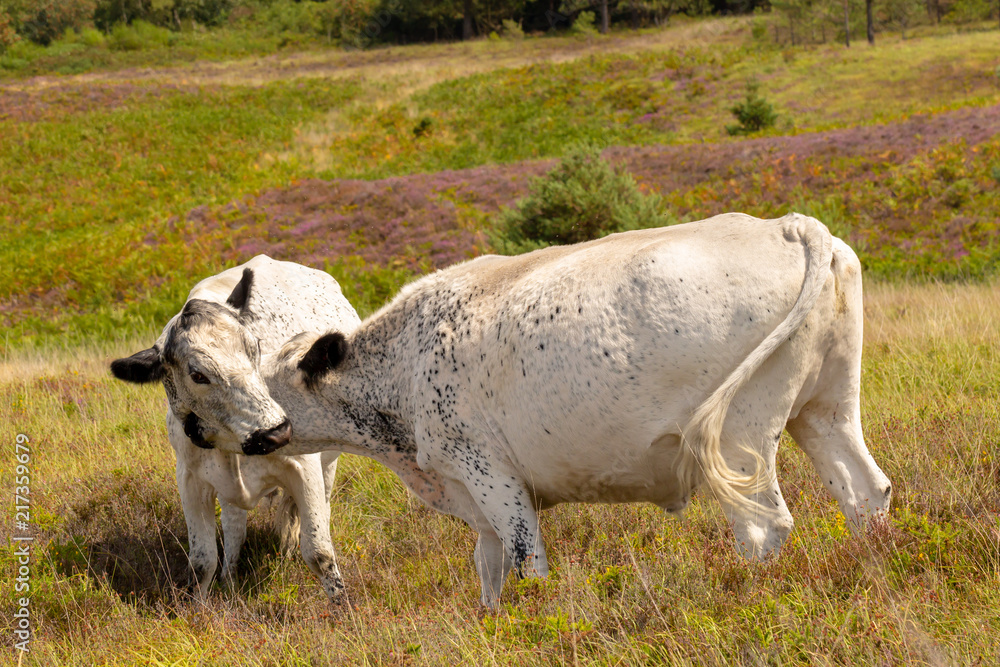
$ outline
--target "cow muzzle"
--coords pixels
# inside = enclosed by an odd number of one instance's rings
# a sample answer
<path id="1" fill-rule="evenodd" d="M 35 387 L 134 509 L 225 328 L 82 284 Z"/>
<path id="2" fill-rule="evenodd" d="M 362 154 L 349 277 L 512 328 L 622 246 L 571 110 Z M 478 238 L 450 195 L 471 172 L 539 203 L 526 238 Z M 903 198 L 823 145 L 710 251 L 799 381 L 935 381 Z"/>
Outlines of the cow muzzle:
<path id="1" fill-rule="evenodd" d="M 183 425 L 184 433 L 191 441 L 196 446 L 203 449 L 213 449 L 215 446 L 206 440 L 201 421 L 199 417 L 194 412 L 190 412 L 184 420 Z"/>
<path id="2" fill-rule="evenodd" d="M 244 455 L 264 455 L 269 454 L 287 445 L 291 438 L 292 429 L 290 422 L 286 419 L 276 427 L 266 430 L 259 430 L 253 433 L 242 445 Z"/>

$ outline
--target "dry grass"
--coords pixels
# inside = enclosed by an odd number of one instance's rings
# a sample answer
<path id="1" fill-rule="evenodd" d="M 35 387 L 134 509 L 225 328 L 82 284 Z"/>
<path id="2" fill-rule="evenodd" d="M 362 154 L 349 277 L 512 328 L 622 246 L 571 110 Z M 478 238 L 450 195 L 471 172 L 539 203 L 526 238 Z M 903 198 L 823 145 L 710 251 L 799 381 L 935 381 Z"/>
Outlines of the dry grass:
<path id="1" fill-rule="evenodd" d="M 202 61 L 170 68 L 148 68 L 89 73 L 71 76 L 41 76 L 5 84 L 9 88 L 19 90 L 84 83 L 153 81 L 185 85 L 241 85 L 254 86 L 300 77 L 339 78 L 356 77 L 366 80 L 394 80 L 402 83 L 401 97 L 443 80 L 501 69 L 535 64 L 564 62 L 595 55 L 622 54 L 740 43 L 748 32 L 748 19 L 744 17 L 725 17 L 681 23 L 669 30 L 648 30 L 616 33 L 606 38 L 586 38 L 559 36 L 513 41 L 476 40 L 469 42 L 408 45 L 404 47 L 385 46 L 366 50 L 327 49 L 219 62 Z"/>
<path id="2" fill-rule="evenodd" d="M 392 475 L 364 458 L 344 457 L 333 504 L 333 534 L 354 606 L 331 610 L 300 558 L 278 559 L 266 509 L 253 514 L 237 592 L 216 590 L 206 606 L 176 593 L 183 574 L 184 527 L 163 426 L 163 390 L 126 386 L 108 378 L 106 361 L 143 343 L 132 341 L 7 358 L 0 367 L 0 438 L 11 443 L 16 430 L 32 435 L 35 517 L 45 549 L 34 564 L 32 606 L 37 636 L 27 664 L 583 664 L 974 664 L 1000 661 L 1000 511 L 997 396 L 999 299 L 995 285 L 879 285 L 868 288 L 864 402 L 867 443 L 896 488 L 892 522 L 864 536 L 852 536 L 803 454 L 789 442 L 783 443 L 779 474 L 797 526 L 779 559 L 759 566 L 737 558 L 712 503 L 697 501 L 681 522 L 647 506 L 562 506 L 543 515 L 543 528 L 554 566 L 549 581 L 510 582 L 499 615 L 483 615 L 478 608 L 478 583 L 471 561 L 473 534 L 463 525 L 415 504 Z M 3 468 L 2 487 L 11 489 L 10 467 Z"/>

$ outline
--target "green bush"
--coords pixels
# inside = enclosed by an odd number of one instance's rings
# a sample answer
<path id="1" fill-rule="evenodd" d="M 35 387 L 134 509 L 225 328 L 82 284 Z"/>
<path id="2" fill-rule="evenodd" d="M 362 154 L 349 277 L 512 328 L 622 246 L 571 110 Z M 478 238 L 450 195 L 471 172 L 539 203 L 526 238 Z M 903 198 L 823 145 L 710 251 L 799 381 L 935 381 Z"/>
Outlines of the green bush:
<path id="1" fill-rule="evenodd" d="M 225 22 L 234 4 L 234 0 L 92 0 L 96 5 L 93 14 L 94 23 L 97 27 L 106 32 L 113 30 L 115 25 L 122 23 L 131 24 L 139 20 L 158 26 L 180 29 L 180 21 L 193 21 L 206 26 L 218 26 Z"/>
<path id="2" fill-rule="evenodd" d="M 524 38 L 524 32 L 520 23 L 509 19 L 504 19 L 502 22 L 502 37 L 506 39 L 519 40 Z"/>
<path id="3" fill-rule="evenodd" d="M 746 82 L 746 95 L 744 100 L 730 108 L 731 112 L 738 121 L 739 125 L 729 125 L 725 128 L 730 135 L 748 135 L 772 127 L 779 116 L 773 111 L 773 106 L 758 94 L 760 83 L 752 79 Z"/>
<path id="4" fill-rule="evenodd" d="M 588 36 L 598 35 L 598 32 L 595 26 L 595 14 L 590 11 L 581 11 L 576 17 L 570 28 L 570 32 L 577 35 Z"/>
<path id="5" fill-rule="evenodd" d="M 138 19 L 132 25 L 120 24 L 114 26 L 108 38 L 109 47 L 115 50 L 126 51 L 136 51 L 145 49 L 170 46 L 171 40 L 171 33 L 167 30 Z"/>
<path id="6" fill-rule="evenodd" d="M 0 8 L 0 55 L 4 54 L 8 48 L 18 41 L 20 38 L 15 29 L 13 21 L 10 15 L 2 8 Z"/>
<path id="7" fill-rule="evenodd" d="M 89 25 L 95 10 L 96 0 L 15 0 L 7 6 L 17 32 L 25 38 L 37 44 L 46 46 L 62 37 L 67 29 L 80 30 Z"/>
<path id="8" fill-rule="evenodd" d="M 603 159 L 599 148 L 591 144 L 580 144 L 569 152 L 556 167 L 540 178 L 533 179 L 529 194 L 513 207 L 501 213 L 494 245 L 506 254 L 517 254 L 545 246 L 583 242 L 617 232 L 654 226 L 664 223 L 659 211 L 660 197 L 641 193 L 632 176 L 622 169 L 616 169 Z"/>
<path id="9" fill-rule="evenodd" d="M 996 3 L 989 0 L 957 0 L 952 6 L 947 16 L 948 19 L 955 23 L 961 24 L 970 23 L 993 18 L 996 5 Z"/>
<path id="10" fill-rule="evenodd" d="M 312 35 L 318 32 L 319 22 L 316 15 L 319 5 L 312 2 L 293 2 L 289 0 L 278 0 L 263 11 L 257 14 L 262 29 L 267 33 L 273 35 L 280 35 L 288 33 L 303 35 Z"/>
<path id="11" fill-rule="evenodd" d="M 86 28 L 79 33 L 79 41 L 87 46 L 94 47 L 106 45 L 106 39 L 103 33 L 93 28 Z"/>

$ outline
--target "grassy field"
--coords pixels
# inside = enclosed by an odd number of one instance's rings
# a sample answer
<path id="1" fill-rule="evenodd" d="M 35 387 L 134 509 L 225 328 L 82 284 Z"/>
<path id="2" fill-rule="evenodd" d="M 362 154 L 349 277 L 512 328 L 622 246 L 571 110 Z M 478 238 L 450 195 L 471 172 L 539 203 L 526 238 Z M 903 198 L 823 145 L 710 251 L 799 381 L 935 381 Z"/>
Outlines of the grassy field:
<path id="1" fill-rule="evenodd" d="M 206 606 L 176 596 L 175 582 L 183 579 L 184 523 L 172 475 L 172 455 L 162 429 L 164 403 L 161 390 L 126 386 L 107 377 L 106 359 L 133 349 L 139 341 L 21 356 L 4 365 L 0 379 L 0 415 L 5 441 L 14 441 L 9 424 L 33 437 L 33 500 L 44 549 L 36 561 L 32 604 L 38 633 L 31 657 L 33 664 L 384 664 L 537 664 L 589 662 L 663 664 L 993 664 L 1000 659 L 1000 460 L 997 456 L 1000 295 L 994 285 L 882 286 L 867 288 L 864 393 L 865 435 L 872 453 L 894 483 L 894 507 L 889 525 L 864 536 L 851 535 L 804 454 L 787 441 L 779 454 L 780 479 L 797 525 L 779 558 L 761 566 L 737 558 L 713 502 L 700 497 L 681 522 L 645 506 L 563 506 L 542 515 L 543 529 L 554 565 L 551 579 L 509 585 L 500 615 L 483 615 L 478 608 L 478 582 L 471 560 L 473 535 L 464 525 L 422 508 L 384 468 L 352 456 L 342 462 L 333 504 L 333 534 L 354 607 L 332 611 L 301 559 L 279 559 L 266 510 L 254 513 L 238 591 L 217 590 Z"/>
<path id="2" fill-rule="evenodd" d="M 601 39 L 561 38 L 268 55 L 266 43 L 163 69 L 150 53 L 76 68 L 52 52 L 0 80 L 0 422 L 0 441 L 13 444 L 17 432 L 32 437 L 32 504 L 38 535 L 31 606 L 37 635 L 27 664 L 664 664 L 995 664 L 1000 662 L 1000 443 L 996 213 L 1000 206 L 1000 59 L 996 31 L 880 40 L 878 47 L 769 49 L 751 42 L 748 21 L 726 19 Z M 107 361 L 148 345 L 196 280 L 262 252 L 328 269 L 361 313 L 369 313 L 411 276 L 487 250 L 497 211 L 510 204 L 575 141 L 606 146 L 605 156 L 635 174 L 641 189 L 662 195 L 664 221 L 688 221 L 730 209 L 777 216 L 793 208 L 818 216 L 856 247 L 867 269 L 864 425 L 869 448 L 894 485 L 894 506 L 890 522 L 865 536 L 852 535 L 803 454 L 789 441 L 779 455 L 779 476 L 797 526 L 779 559 L 757 566 L 738 559 L 713 502 L 698 498 L 681 522 L 645 506 L 562 506 L 541 517 L 554 572 L 546 582 L 509 583 L 500 615 L 480 612 L 470 530 L 417 504 L 390 473 L 363 458 L 344 457 L 333 504 L 333 536 L 354 606 L 332 610 L 300 558 L 278 558 L 267 509 L 253 513 L 237 591 L 216 590 L 206 606 L 182 597 L 186 535 L 165 432 L 163 390 L 127 386 L 109 378 Z M 751 77 L 781 115 L 776 127 L 754 138 L 730 138 L 723 127 Z M 4 622 L 12 616 L 13 545 L 1 551 Z M 13 490 L 14 465 L 3 465 L 0 486 Z"/>

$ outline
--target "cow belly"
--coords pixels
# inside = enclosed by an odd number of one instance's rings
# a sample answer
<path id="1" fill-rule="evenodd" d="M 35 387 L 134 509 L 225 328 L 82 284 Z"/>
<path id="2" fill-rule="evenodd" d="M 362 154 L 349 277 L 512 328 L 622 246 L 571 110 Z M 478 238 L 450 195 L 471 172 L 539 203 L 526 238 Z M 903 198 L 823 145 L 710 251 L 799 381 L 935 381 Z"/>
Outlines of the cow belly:
<path id="1" fill-rule="evenodd" d="M 679 436 L 665 435 L 646 445 L 636 446 L 607 441 L 603 444 L 593 443 L 589 447 L 561 450 L 574 455 L 565 457 L 553 455 L 553 451 L 528 463 L 531 472 L 526 478 L 538 504 L 544 508 L 565 502 L 612 503 L 649 502 L 672 510 L 685 506 L 691 490 L 681 486 L 674 472 L 674 464 L 679 447 Z"/>

